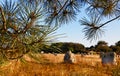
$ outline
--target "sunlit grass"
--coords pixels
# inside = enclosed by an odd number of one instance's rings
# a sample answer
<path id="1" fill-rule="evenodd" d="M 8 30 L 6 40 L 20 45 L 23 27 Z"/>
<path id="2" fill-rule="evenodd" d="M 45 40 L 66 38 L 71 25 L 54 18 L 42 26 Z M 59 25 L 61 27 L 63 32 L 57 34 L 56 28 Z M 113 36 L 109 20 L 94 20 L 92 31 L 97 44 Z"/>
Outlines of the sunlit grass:
<path id="1" fill-rule="evenodd" d="M 100 63 L 95 64 L 94 66 L 89 64 L 89 63 L 84 62 L 84 61 L 80 63 L 71 64 L 61 63 L 52 63 L 48 61 L 46 63 L 44 60 L 43 64 L 41 61 L 41 63 L 31 62 L 26 63 L 22 63 L 19 61 L 11 61 L 10 64 L 6 65 L 7 66 L 2 66 L 0 69 L 0 75 L 3 76 L 118 76 L 120 68 L 120 66 L 119 62 L 117 66 L 109 66 L 111 65 L 106 66 L 102 66 L 102 64 Z"/>

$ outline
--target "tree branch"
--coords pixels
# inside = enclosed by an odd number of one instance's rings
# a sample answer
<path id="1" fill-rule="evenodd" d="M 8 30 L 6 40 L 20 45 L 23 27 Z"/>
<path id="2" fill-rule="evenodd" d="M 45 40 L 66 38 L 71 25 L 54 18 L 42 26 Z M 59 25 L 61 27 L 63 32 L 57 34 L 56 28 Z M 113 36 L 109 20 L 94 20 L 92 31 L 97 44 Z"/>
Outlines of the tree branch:
<path id="1" fill-rule="evenodd" d="M 69 0 L 67 0 L 58 12 L 58 15 L 61 11 L 66 5 Z"/>
<path id="2" fill-rule="evenodd" d="M 107 24 L 119 18 L 120 18 L 120 15 L 104 23 L 100 26 L 99 27 L 99 28 L 102 27 Z"/>
<path id="3" fill-rule="evenodd" d="M 6 20 L 4 12 L 1 6 L 0 5 L 0 10 L 3 22 L 3 29 L 6 30 Z"/>
<path id="4" fill-rule="evenodd" d="M 24 33 L 30 28 L 31 28 L 36 19 L 37 18 L 35 18 L 31 19 L 31 20 L 28 24 L 27 23 L 22 32 L 23 33 Z"/>

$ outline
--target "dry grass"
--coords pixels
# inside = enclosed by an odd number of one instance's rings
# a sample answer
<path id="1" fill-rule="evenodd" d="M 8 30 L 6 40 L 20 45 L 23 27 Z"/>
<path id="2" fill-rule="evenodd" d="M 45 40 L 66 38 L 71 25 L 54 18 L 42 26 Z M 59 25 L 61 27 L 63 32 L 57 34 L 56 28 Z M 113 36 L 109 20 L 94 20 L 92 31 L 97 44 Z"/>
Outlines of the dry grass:
<path id="1" fill-rule="evenodd" d="M 46 59 L 50 61 L 48 62 L 49 61 L 45 62 L 46 61 L 39 63 L 33 62 L 29 61 L 29 62 L 24 64 L 19 61 L 11 61 L 8 65 L 4 66 L 1 67 L 0 74 L 2 76 L 113 76 L 111 75 L 117 76 L 119 75 L 117 74 L 114 75 L 113 73 L 114 72 L 116 73 L 117 70 L 119 70 L 119 65 L 117 66 L 102 66 L 100 62 L 99 56 L 96 56 L 94 59 L 92 56 L 88 56 L 82 57 L 80 55 L 76 55 L 77 62 L 74 64 L 68 64 L 62 63 L 63 61 L 63 56 L 64 56 L 63 54 L 59 54 L 56 56 L 52 54 L 46 54 L 42 55 L 41 59 L 46 60 Z"/>

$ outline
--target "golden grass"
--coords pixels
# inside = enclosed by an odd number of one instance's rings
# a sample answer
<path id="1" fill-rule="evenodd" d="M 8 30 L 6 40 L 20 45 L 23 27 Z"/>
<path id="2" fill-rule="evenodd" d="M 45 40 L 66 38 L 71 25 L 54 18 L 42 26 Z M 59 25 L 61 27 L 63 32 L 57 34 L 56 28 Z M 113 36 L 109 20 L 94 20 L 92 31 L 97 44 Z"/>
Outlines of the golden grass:
<path id="1" fill-rule="evenodd" d="M 46 59 L 49 59 L 49 62 L 46 63 L 46 62 L 37 63 L 35 62 L 22 63 L 19 61 L 11 61 L 8 65 L 4 66 L 1 67 L 0 74 L 2 76 L 110 76 L 114 75 L 115 76 L 113 73 L 117 71 L 118 70 L 120 69 L 118 68 L 120 65 L 114 66 L 102 66 L 102 63 L 101 65 L 99 57 L 94 58 L 92 57 L 82 57 L 78 55 L 76 55 L 77 61 L 78 62 L 74 64 L 70 64 L 62 63 L 63 57 L 65 55 L 60 54 L 56 56 L 49 54 L 45 54 L 44 53 L 43 58 L 46 57 Z M 56 59 L 58 60 L 53 60 L 52 58 Z M 94 63 L 96 64 L 92 65 L 94 61 Z M 117 73 L 116 76 L 118 75 Z M 41 58 L 42 60 L 42 57 Z"/>

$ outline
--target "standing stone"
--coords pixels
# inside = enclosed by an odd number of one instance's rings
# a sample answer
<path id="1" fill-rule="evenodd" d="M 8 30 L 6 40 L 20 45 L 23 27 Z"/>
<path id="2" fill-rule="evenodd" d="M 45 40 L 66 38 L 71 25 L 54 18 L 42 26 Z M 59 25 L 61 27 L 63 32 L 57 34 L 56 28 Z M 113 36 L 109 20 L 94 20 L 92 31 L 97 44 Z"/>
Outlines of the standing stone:
<path id="1" fill-rule="evenodd" d="M 74 54 L 70 51 L 67 51 L 64 57 L 64 62 L 67 63 L 75 63 L 75 58 Z"/>
<path id="2" fill-rule="evenodd" d="M 116 58 L 116 53 L 114 52 L 110 52 L 106 53 L 101 53 L 100 55 L 102 63 L 103 64 L 110 64 L 117 65 Z"/>

